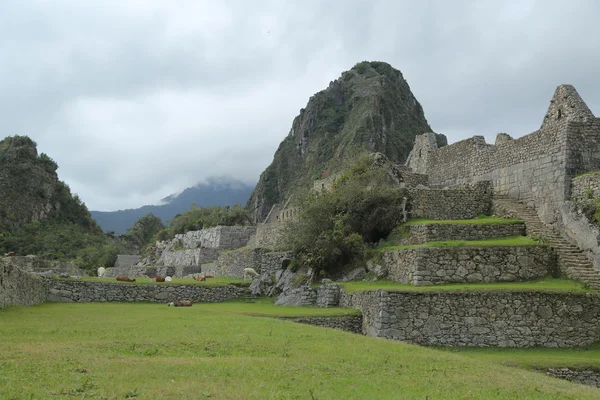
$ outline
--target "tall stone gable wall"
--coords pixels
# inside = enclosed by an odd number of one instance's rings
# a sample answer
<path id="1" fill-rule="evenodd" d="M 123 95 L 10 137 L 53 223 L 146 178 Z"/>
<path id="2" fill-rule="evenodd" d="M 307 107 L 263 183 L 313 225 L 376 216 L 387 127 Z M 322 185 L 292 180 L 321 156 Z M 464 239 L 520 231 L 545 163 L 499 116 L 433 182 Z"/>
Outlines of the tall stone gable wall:
<path id="1" fill-rule="evenodd" d="M 24 271 L 0 258 L 0 309 L 10 305 L 34 305 L 46 301 L 46 289 L 43 282 L 43 279 L 32 274 Z"/>
<path id="2" fill-rule="evenodd" d="M 600 168 L 600 120 L 594 117 L 572 86 L 564 85 L 557 88 L 541 128 L 537 131 L 518 139 L 510 140 L 503 134 L 495 145 L 486 144 L 483 136 L 477 136 L 438 149 L 427 139 L 431 134 L 416 140 L 409 164 L 416 172 L 429 175 L 430 186 L 447 186 L 477 181 L 490 180 L 496 193 L 524 201 L 529 205 L 536 208 L 541 219 L 548 223 L 560 221 L 559 205 L 570 198 L 571 178 L 576 174 Z"/>

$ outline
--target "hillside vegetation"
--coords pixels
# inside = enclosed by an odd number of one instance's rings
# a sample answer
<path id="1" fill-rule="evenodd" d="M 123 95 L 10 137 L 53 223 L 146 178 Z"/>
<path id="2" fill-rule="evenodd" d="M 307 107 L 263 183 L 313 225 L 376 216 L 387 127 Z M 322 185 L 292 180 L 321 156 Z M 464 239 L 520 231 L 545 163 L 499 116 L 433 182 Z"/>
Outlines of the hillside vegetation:
<path id="1" fill-rule="evenodd" d="M 300 188 L 309 186 L 316 179 L 336 168 L 350 147 L 363 144 L 369 151 L 382 153 L 394 162 L 403 162 L 412 148 L 416 135 L 432 131 L 425 118 L 423 110 L 400 71 L 383 62 L 361 62 L 342 74 L 340 78 L 330 83 L 329 87 L 311 97 L 306 106 L 294 120 L 288 136 L 281 142 L 272 162 L 261 175 L 247 205 L 255 221 L 262 221 L 274 204 L 282 202 Z M 439 147 L 448 144 L 444 135 L 438 135 Z"/>
<path id="2" fill-rule="evenodd" d="M 409 195 L 405 189 L 395 187 L 384 169 L 369 152 L 358 150 L 344 161 L 344 171 L 334 182 L 331 191 L 308 191 L 296 201 L 300 210 L 296 221 L 291 222 L 286 229 L 284 240 L 286 247 L 295 253 L 294 268 L 314 268 L 318 276 L 335 277 L 336 274 L 353 266 L 362 266 L 372 245 L 386 238 L 403 220 L 403 198 Z"/>
<path id="3" fill-rule="evenodd" d="M 166 204 L 156 205 L 147 205 L 139 208 L 114 211 L 90 211 L 92 216 L 105 232 L 113 232 L 118 235 L 122 235 L 134 225 L 135 221 L 146 215 L 151 214 L 159 218 L 165 224 L 177 215 L 189 209 L 191 204 L 195 204 L 199 207 L 222 206 L 229 206 L 246 203 L 254 186 L 237 180 L 212 178 L 206 182 L 186 189 L 178 195 L 171 195 L 161 200 Z"/>

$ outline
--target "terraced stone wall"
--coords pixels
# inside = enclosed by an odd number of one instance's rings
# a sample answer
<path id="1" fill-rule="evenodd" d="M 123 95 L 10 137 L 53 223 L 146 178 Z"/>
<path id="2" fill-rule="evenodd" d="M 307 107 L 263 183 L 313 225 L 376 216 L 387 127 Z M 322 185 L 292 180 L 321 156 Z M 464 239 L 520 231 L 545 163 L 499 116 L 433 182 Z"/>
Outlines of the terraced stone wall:
<path id="1" fill-rule="evenodd" d="M 372 336 L 405 341 L 423 345 L 446 346 L 553 347 L 574 347 L 587 345 L 600 340 L 600 295 L 588 294 L 525 292 L 400 292 L 371 291 L 367 292 L 342 293 L 339 306 L 358 309 L 363 313 L 363 333 Z"/>
<path id="2" fill-rule="evenodd" d="M 489 224 L 438 224 L 432 223 L 428 224 L 408 225 L 407 227 L 410 237 L 402 241 L 400 245 L 407 245 L 422 244 L 428 242 L 458 240 L 477 240 L 525 235 L 525 223 Z"/>
<path id="3" fill-rule="evenodd" d="M 456 283 L 505 282 L 533 280 L 554 273 L 556 268 L 556 258 L 551 248 L 544 246 L 489 246 L 473 247 L 462 246 L 458 247 L 428 247 L 398 250 L 383 251 L 380 263 L 388 272 L 388 278 L 396 282 L 420 286 Z"/>
<path id="4" fill-rule="evenodd" d="M 120 283 L 86 282 L 74 280 L 65 280 L 47 279 L 46 283 L 48 292 L 47 300 L 53 302 L 149 302 L 166 303 L 176 300 L 191 300 L 195 302 L 217 302 L 229 300 L 246 296 L 249 292 L 248 288 L 242 288 L 234 286 L 209 286 L 162 284 L 147 284 L 143 285 L 130 283 Z"/>
<path id="5" fill-rule="evenodd" d="M 208 273 L 215 276 L 225 276 L 237 278 L 243 278 L 243 272 L 244 268 L 253 268 L 258 274 L 267 273 L 275 274 L 275 271 L 282 268 L 283 261 L 291 259 L 291 253 L 287 252 L 274 252 L 269 249 L 244 247 L 240 249 L 225 252 L 221 253 L 216 262 L 212 264 L 206 264 L 202 266 Z"/>
<path id="6" fill-rule="evenodd" d="M 411 218 L 421 218 L 443 220 L 449 220 L 470 219 L 475 218 L 481 215 L 489 215 L 491 211 L 493 190 L 490 182 L 484 181 L 471 184 L 460 185 L 452 187 L 440 189 L 422 188 L 415 188 L 409 189 L 410 199 L 410 214 Z"/>
<path id="7" fill-rule="evenodd" d="M 46 301 L 46 289 L 43 283 L 43 279 L 30 273 L 24 271 L 7 261 L 6 258 L 0 258 L 0 308 L 12 305 L 26 305 L 28 306 L 38 304 Z"/>

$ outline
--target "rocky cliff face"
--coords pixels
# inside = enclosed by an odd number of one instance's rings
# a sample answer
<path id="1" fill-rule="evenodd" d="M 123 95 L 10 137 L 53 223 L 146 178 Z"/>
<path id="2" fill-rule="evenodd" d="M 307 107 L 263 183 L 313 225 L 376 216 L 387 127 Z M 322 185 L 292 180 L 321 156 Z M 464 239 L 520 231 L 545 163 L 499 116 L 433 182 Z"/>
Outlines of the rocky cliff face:
<path id="1" fill-rule="evenodd" d="M 255 221 L 263 221 L 273 204 L 282 202 L 298 188 L 307 187 L 313 181 L 334 170 L 347 151 L 354 145 L 364 145 L 368 151 L 384 153 L 392 162 L 403 163 L 410 151 L 416 135 L 432 131 L 425 118 L 423 110 L 400 72 L 384 62 L 362 62 L 342 74 L 340 78 L 330 83 L 329 87 L 311 97 L 307 105 L 294 120 L 288 136 L 283 140 L 275 154 L 272 164 L 263 172 L 248 202 L 247 206 Z M 438 135 L 439 146 L 448 144 L 444 135 Z"/>
<path id="2" fill-rule="evenodd" d="M 13 136 L 0 140 L 0 197 L 0 231 L 13 231 L 30 222 L 42 221 L 50 217 L 58 217 L 67 221 L 87 225 L 90 229 L 95 226 L 86 207 L 82 203 L 77 196 L 72 196 L 67 185 L 59 180 L 56 171 L 58 167 L 56 163 L 44 153 L 38 155 L 35 142 L 26 136 Z"/>

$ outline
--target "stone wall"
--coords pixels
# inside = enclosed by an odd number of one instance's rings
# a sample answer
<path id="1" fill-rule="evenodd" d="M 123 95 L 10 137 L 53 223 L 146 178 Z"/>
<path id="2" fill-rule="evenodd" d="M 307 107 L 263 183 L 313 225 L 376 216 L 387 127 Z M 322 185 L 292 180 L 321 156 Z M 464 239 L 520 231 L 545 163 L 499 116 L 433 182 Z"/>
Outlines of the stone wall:
<path id="1" fill-rule="evenodd" d="M 594 386 L 600 388 L 600 372 L 592 370 L 575 370 L 567 368 L 551 368 L 546 371 L 547 375 L 557 378 L 566 380 L 585 385 Z"/>
<path id="2" fill-rule="evenodd" d="M 496 192 L 525 202 L 536 209 L 541 219 L 548 223 L 560 222 L 559 205 L 570 197 L 571 178 L 576 174 L 600 168 L 600 120 L 596 119 L 571 85 L 562 85 L 557 88 L 541 128 L 537 131 L 517 139 L 511 140 L 505 135 L 501 136 L 495 145 L 487 145 L 483 136 L 476 136 L 438 149 L 434 142 L 428 139 L 430 135 L 416 138 L 409 165 L 418 173 L 428 174 L 430 185 L 451 185 L 484 180 L 491 181 Z"/>
<path id="3" fill-rule="evenodd" d="M 445 346 L 554 347 L 572 347 L 588 345 L 600 339 L 600 296 L 588 293 L 579 294 L 528 292 L 504 292 L 498 291 L 461 293 L 457 292 L 400 292 L 371 291 L 367 292 L 342 293 L 339 306 L 361 310 L 363 317 L 363 333 L 372 336 L 405 341 L 425 345 Z"/>
<path id="4" fill-rule="evenodd" d="M 483 181 L 475 183 L 440 189 L 422 188 L 417 188 L 409 189 L 410 198 L 411 218 L 422 218 L 444 220 L 469 219 L 475 218 L 480 215 L 489 215 L 491 210 L 493 190 L 490 182 Z"/>
<path id="5" fill-rule="evenodd" d="M 126 255 L 120 254 L 122 255 L 117 255 L 117 258 L 113 267 L 116 268 L 126 268 L 131 267 L 135 265 L 139 262 L 141 261 L 141 256 L 137 255 Z"/>
<path id="6" fill-rule="evenodd" d="M 594 172 L 575 177 L 572 181 L 571 194 L 571 200 L 575 202 L 582 202 L 589 201 L 593 198 L 600 197 L 600 172 Z"/>
<path id="7" fill-rule="evenodd" d="M 42 278 L 23 271 L 12 263 L 7 262 L 7 258 L 0 258 L 0 307 L 3 308 L 10 305 L 34 305 L 46 301 L 46 290 Z"/>
<path id="8" fill-rule="evenodd" d="M 298 323 L 308 324 L 328 328 L 332 328 L 354 333 L 361 333 L 362 329 L 362 315 L 358 314 L 359 315 L 339 316 L 331 316 L 309 317 L 288 317 L 290 318 L 280 317 L 279 319 L 292 321 Z"/>
<path id="9" fill-rule="evenodd" d="M 336 284 L 324 284 L 320 286 L 317 292 L 316 306 L 326 308 L 331 307 L 338 307 L 340 299 L 341 289 L 340 285 Z"/>
<path id="10" fill-rule="evenodd" d="M 165 251 L 164 250 L 156 264 L 158 265 L 170 267 L 198 267 L 203 264 L 215 261 L 218 258 L 222 251 L 220 249 L 212 248 L 200 248 L 198 249 L 187 249 L 179 250 Z"/>
<path id="11" fill-rule="evenodd" d="M 243 272 L 244 268 L 252 268 L 259 274 L 268 273 L 275 274 L 275 271 L 282 268 L 282 262 L 291 258 L 291 253 L 287 252 L 274 252 L 269 249 L 247 247 L 240 249 L 234 250 L 221 253 L 217 261 L 211 265 L 203 265 L 207 273 L 216 276 L 225 276 L 237 278 L 243 278 Z"/>
<path id="12" fill-rule="evenodd" d="M 516 236 L 525 236 L 525 223 L 519 223 L 483 224 L 443 224 L 429 223 L 427 224 L 418 224 L 405 226 L 411 236 L 401 241 L 400 245 L 407 245 L 422 244 L 427 242 L 457 240 L 476 240 Z"/>
<path id="13" fill-rule="evenodd" d="M 170 283 L 160 284 L 141 284 L 125 283 L 85 282 L 74 280 L 63 280 L 51 279 L 46 281 L 48 292 L 47 300 L 54 302 L 149 302 L 166 303 L 176 300 L 186 299 L 195 302 L 217 302 L 229 300 L 246 296 L 250 291 L 246 288 L 242 288 L 234 286 L 215 286 L 179 285 Z"/>
<path id="14" fill-rule="evenodd" d="M 198 231 L 190 231 L 183 234 L 175 235 L 174 239 L 166 241 L 156 242 L 157 252 L 170 251 L 183 248 L 188 249 L 205 248 L 222 249 L 220 250 L 233 249 L 246 246 L 251 236 L 256 233 L 256 227 L 250 226 L 216 226 L 218 227 L 209 228 Z"/>
<path id="15" fill-rule="evenodd" d="M 280 222 L 274 222 L 261 224 L 257 225 L 256 230 L 256 234 L 252 236 L 248 243 L 248 247 L 274 248 L 278 247 L 281 243 L 281 238 L 284 230 L 286 226 L 285 222 L 278 221 Z"/>
<path id="16" fill-rule="evenodd" d="M 70 275 L 87 276 L 88 274 L 77 266 L 77 264 L 70 262 L 50 261 L 41 259 L 36 256 L 29 255 L 27 256 L 13 256 L 4 258 L 4 262 L 12 266 L 16 267 L 25 272 L 41 273 L 51 271 L 55 273 L 55 274 L 66 273 Z"/>
<path id="17" fill-rule="evenodd" d="M 555 272 L 556 266 L 556 258 L 551 248 L 544 246 L 493 246 L 475 247 L 461 246 L 459 247 L 427 247 L 399 250 L 383 251 L 381 257 L 381 265 L 388 270 L 388 278 L 396 282 L 419 286 L 455 283 L 505 282 L 533 280 Z"/>

